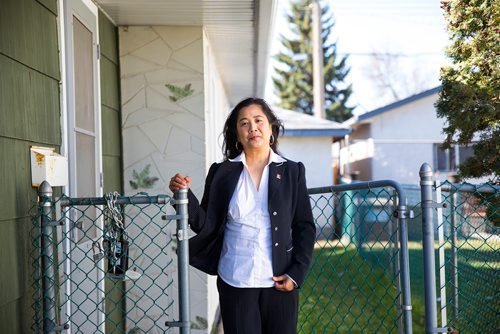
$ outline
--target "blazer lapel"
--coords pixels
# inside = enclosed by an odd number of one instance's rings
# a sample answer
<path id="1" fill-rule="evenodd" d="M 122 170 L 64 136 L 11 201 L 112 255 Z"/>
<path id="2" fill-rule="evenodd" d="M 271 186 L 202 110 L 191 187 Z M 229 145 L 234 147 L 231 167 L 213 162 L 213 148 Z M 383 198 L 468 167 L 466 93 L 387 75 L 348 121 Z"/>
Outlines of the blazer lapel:
<path id="1" fill-rule="evenodd" d="M 243 164 L 240 162 L 224 162 L 219 168 L 217 172 L 218 180 L 214 180 L 214 184 L 217 184 L 217 186 L 212 188 L 216 190 L 216 194 L 219 200 L 227 207 L 237 184 L 240 175 L 243 169 Z"/>
<path id="2" fill-rule="evenodd" d="M 279 189 L 284 178 L 285 163 L 284 162 L 278 163 L 274 163 L 274 162 L 269 165 L 269 172 L 268 195 L 268 202 L 271 203 L 271 201 L 274 195 L 278 189 Z"/>

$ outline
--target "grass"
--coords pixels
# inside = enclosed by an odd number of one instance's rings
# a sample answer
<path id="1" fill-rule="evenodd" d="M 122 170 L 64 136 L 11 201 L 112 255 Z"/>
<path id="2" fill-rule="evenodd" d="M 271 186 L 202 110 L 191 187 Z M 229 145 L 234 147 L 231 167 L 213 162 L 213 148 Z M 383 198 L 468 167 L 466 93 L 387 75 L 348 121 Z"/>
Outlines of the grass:
<path id="1" fill-rule="evenodd" d="M 456 317 L 453 316 L 453 298 L 451 288 L 453 284 L 451 254 L 451 248 L 448 243 L 445 247 L 445 273 L 447 324 L 462 333 L 498 333 L 500 329 L 500 278 L 499 271 L 500 255 L 499 251 L 500 245 L 497 241 L 486 243 L 480 240 L 463 241 L 456 245 L 458 285 L 458 313 Z M 424 306 L 424 285 L 422 247 L 420 243 L 410 243 L 409 255 L 410 259 L 411 289 L 413 309 Z M 438 255 L 436 251 L 436 293 L 439 298 L 440 292 Z M 438 313 L 437 318 L 439 327 L 441 326 L 440 303 L 437 307 Z M 414 322 L 414 332 L 418 333 L 415 329 L 415 319 Z M 423 324 L 424 318 L 419 320 Z"/>
<path id="2" fill-rule="evenodd" d="M 398 323 L 402 319 L 397 310 L 398 293 L 395 286 L 395 277 L 379 266 L 374 266 L 359 252 L 355 248 L 333 247 L 325 247 L 315 250 L 315 259 L 309 276 L 300 293 L 299 320 L 299 333 L 397 333 Z M 383 255 L 377 259 L 384 262 Z M 414 332 L 419 332 L 414 325 Z M 417 317 L 422 317 L 421 313 Z"/>
<path id="3" fill-rule="evenodd" d="M 360 252 L 353 247 L 335 247 L 326 243 L 315 249 L 314 261 L 310 274 L 300 292 L 299 319 L 299 333 L 309 334 L 318 333 L 398 333 L 398 324 L 402 319 L 397 310 L 398 293 L 395 287 L 396 278 L 388 269 L 390 252 L 381 243 L 374 244 Z M 446 267 L 447 305 L 448 324 L 463 333 L 495 333 L 500 327 L 500 285 L 498 245 L 486 244 L 476 244 L 470 241 L 457 245 L 459 288 L 459 312 L 457 318 L 452 317 L 451 273 L 449 269 L 450 247 L 445 248 Z M 424 333 L 425 309 L 422 246 L 417 242 L 410 242 L 409 247 L 410 269 L 410 281 L 412 304 L 412 325 L 414 333 Z M 441 324 L 438 304 L 438 327 Z M 439 297 L 439 286 L 436 290 Z"/>

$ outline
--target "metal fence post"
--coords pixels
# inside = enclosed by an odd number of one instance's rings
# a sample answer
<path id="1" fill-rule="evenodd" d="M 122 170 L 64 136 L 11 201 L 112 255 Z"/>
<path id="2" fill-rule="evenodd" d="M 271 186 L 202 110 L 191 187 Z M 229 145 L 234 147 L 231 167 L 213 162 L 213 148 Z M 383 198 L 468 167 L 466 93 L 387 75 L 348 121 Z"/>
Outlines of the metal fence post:
<path id="1" fill-rule="evenodd" d="M 458 318 L 459 305 L 458 286 L 458 271 L 457 246 L 457 215 L 456 213 L 458 201 L 458 197 L 457 192 L 452 192 L 451 213 L 451 234 L 450 232 L 451 246 L 450 254 L 452 263 L 451 266 L 451 275 L 453 282 L 451 289 L 451 294 L 453 297 L 453 303 L 452 307 L 453 313 L 453 319 L 455 322 Z"/>
<path id="2" fill-rule="evenodd" d="M 189 238 L 188 215 L 188 197 L 187 199 L 188 189 L 181 189 L 175 193 L 175 199 L 178 217 L 177 222 L 178 257 L 179 299 L 180 323 L 180 334 L 189 334 L 191 325 L 189 307 Z"/>
<path id="3" fill-rule="evenodd" d="M 52 221 L 50 217 L 52 210 L 52 188 L 48 182 L 44 180 L 41 184 L 38 190 L 39 198 L 39 206 L 41 206 L 41 254 L 42 280 L 43 315 L 43 332 L 48 333 L 52 332 L 57 328 L 56 321 L 55 287 L 54 252 L 54 246 L 52 241 L 53 237 Z"/>
<path id="4" fill-rule="evenodd" d="M 438 258 L 439 280 L 439 299 L 440 305 L 441 325 L 443 328 L 447 326 L 447 311 L 446 304 L 447 306 L 446 289 L 446 271 L 445 248 L 445 236 L 443 214 L 443 207 L 439 207 L 443 202 L 440 182 L 435 180 L 436 200 L 437 221 L 438 243 Z"/>
<path id="5" fill-rule="evenodd" d="M 398 204 L 399 236 L 401 248 L 400 250 L 401 270 L 401 286 L 403 293 L 403 303 L 402 308 L 404 316 L 404 322 L 405 324 L 404 329 L 406 334 L 412 334 L 413 331 L 412 326 L 412 308 L 411 301 L 410 278 L 409 260 L 408 241 L 408 233 L 406 219 L 409 214 L 406 204 L 406 199 L 403 195 L 402 191 L 399 187 L 398 191 L 401 197 Z"/>
<path id="6" fill-rule="evenodd" d="M 396 274 L 400 277 L 396 281 L 396 289 L 397 295 L 401 296 L 399 301 L 400 305 L 398 308 L 398 334 L 402 334 L 405 327 L 403 320 L 403 307 L 400 307 L 406 303 L 403 300 L 401 289 L 401 270 L 400 261 L 397 260 L 396 256 L 397 252 L 398 254 L 399 240 L 398 233 L 394 233 L 395 230 L 399 232 L 401 231 L 398 227 L 399 218 L 393 215 L 389 221 L 389 225 L 390 231 L 389 230 L 390 240 L 390 256 L 392 260 L 390 265 L 392 275 Z M 392 197 L 392 202 L 395 207 L 399 209 L 399 195 L 397 191 L 393 190 L 391 197 Z M 401 248 L 399 251 L 403 251 Z M 396 225 L 396 228 L 393 226 Z"/>
<path id="7" fill-rule="evenodd" d="M 434 204 L 433 206 L 432 190 L 433 182 L 432 177 L 433 173 L 430 164 L 424 163 L 420 169 L 421 202 L 422 212 L 422 227 L 423 249 L 424 280 L 425 300 L 425 329 L 426 333 L 435 333 L 437 326 L 436 289 L 434 242 L 433 213 Z"/>

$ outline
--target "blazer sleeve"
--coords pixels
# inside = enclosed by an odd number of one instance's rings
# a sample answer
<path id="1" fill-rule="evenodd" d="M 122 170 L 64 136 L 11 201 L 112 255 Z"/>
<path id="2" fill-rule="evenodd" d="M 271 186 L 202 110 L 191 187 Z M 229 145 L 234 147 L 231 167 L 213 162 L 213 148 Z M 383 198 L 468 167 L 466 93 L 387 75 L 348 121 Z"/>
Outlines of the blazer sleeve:
<path id="1" fill-rule="evenodd" d="M 188 191 L 188 214 L 189 216 L 188 221 L 192 230 L 196 233 L 200 233 L 203 228 L 204 228 L 206 220 L 206 215 L 209 198 L 210 189 L 212 182 L 214 176 L 218 168 L 219 164 L 213 163 L 210 168 L 206 178 L 205 183 L 204 191 L 201 203 L 199 203 L 198 199 L 190 189 Z"/>
<path id="2" fill-rule="evenodd" d="M 300 287 L 303 283 L 312 263 L 314 245 L 316 234 L 316 230 L 309 197 L 306 184 L 305 172 L 305 168 L 303 164 L 298 162 L 297 193 L 295 211 L 293 216 L 292 227 L 293 256 L 292 263 L 287 273 L 296 283 Z"/>

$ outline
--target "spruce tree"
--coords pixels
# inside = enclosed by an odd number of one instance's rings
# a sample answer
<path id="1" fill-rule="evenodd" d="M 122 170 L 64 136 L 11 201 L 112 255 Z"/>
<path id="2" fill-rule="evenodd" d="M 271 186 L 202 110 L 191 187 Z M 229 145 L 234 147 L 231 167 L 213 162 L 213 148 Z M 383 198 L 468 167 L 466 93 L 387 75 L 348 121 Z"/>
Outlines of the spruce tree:
<path id="1" fill-rule="evenodd" d="M 285 50 L 279 53 L 276 58 L 280 64 L 274 69 L 276 74 L 273 78 L 276 94 L 280 99 L 278 106 L 283 108 L 311 114 L 313 113 L 313 91 L 312 32 L 312 12 L 309 6 L 311 0 L 300 0 L 291 3 L 291 13 L 287 13 L 287 20 L 294 36 L 290 40 L 281 34 L 281 42 Z M 329 37 L 335 22 L 328 6 L 323 6 L 321 18 L 325 92 L 325 111 L 327 119 L 341 122 L 351 117 L 353 108 L 346 105 L 352 92 L 352 85 L 347 85 L 343 82 L 350 71 L 346 64 L 347 57 L 338 58 L 337 53 L 336 42 L 330 42 Z"/>
<path id="2" fill-rule="evenodd" d="M 491 0 L 451 0 L 440 2 L 445 12 L 451 43 L 446 52 L 453 62 L 453 66 L 448 66 L 441 69 L 442 88 L 436 106 L 438 116 L 445 118 L 447 122 L 444 132 L 446 136 L 443 148 L 451 148 L 454 144 L 467 145 L 472 144 L 474 155 L 459 166 L 459 176 L 464 178 L 489 176 L 494 183 L 500 184 L 500 108 L 499 104 L 500 90 L 500 45 L 499 40 L 500 6 L 498 2 Z"/>

